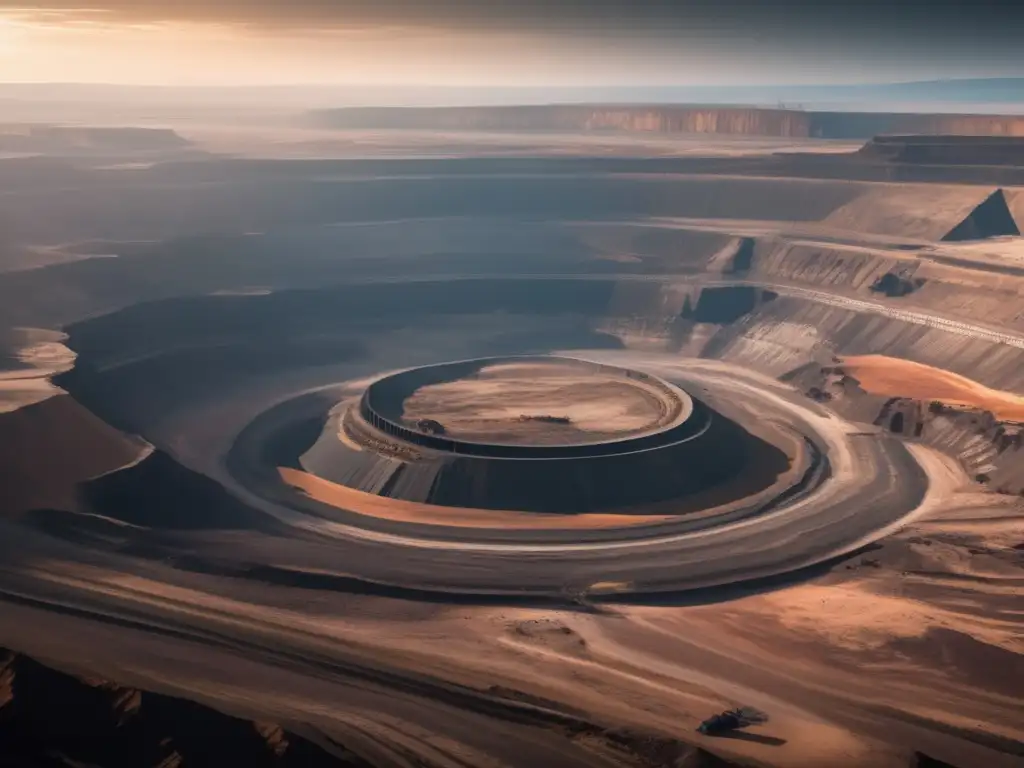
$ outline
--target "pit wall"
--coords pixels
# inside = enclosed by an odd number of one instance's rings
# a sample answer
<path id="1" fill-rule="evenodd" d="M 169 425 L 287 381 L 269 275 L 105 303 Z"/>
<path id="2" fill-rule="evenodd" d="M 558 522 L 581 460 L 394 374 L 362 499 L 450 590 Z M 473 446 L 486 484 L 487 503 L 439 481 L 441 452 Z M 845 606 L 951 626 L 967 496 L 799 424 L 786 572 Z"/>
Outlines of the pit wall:
<path id="1" fill-rule="evenodd" d="M 855 379 L 843 372 L 841 366 L 808 364 L 785 378 L 794 386 L 814 399 L 825 402 L 829 408 L 850 421 L 873 424 L 882 429 L 931 446 L 956 459 L 969 476 L 1004 494 L 1021 494 L 1024 487 L 1024 436 L 1021 425 L 1000 422 L 990 413 L 979 410 L 937 406 L 929 402 L 871 394 L 863 390 Z"/>
<path id="2" fill-rule="evenodd" d="M 691 330 L 695 341 L 685 353 L 748 365 L 769 375 L 780 376 L 805 364 L 827 362 L 835 356 L 877 354 L 899 357 L 953 371 L 991 387 L 1024 392 L 1024 349 L 955 334 L 939 329 L 784 296 L 762 306 L 758 310 L 730 325 Z"/>
<path id="3" fill-rule="evenodd" d="M 136 391 L 135 375 L 145 377 L 139 366 L 97 371 L 125 359 L 152 357 L 153 350 L 209 345 L 211 327 L 227 345 L 215 354 L 237 348 L 240 361 L 254 337 L 264 344 L 304 337 L 310 362 L 339 357 L 343 341 L 367 326 L 366 332 L 411 327 L 425 317 L 507 314 L 543 317 L 558 329 L 577 321 L 629 348 L 668 351 L 683 356 L 723 357 L 778 376 L 813 360 L 829 359 L 832 354 L 889 354 L 952 370 L 993 387 L 1024 392 L 1024 350 L 924 326 L 781 295 L 771 300 L 744 306 L 737 292 L 737 315 L 727 322 L 706 322 L 702 316 L 683 318 L 684 307 L 699 308 L 702 288 L 691 281 L 539 280 L 525 279 L 422 283 L 329 288 L 318 291 L 290 291 L 241 299 L 193 298 L 142 305 L 72 326 L 68 344 L 79 356 L 77 368 L 57 381 L 109 423 L 106 404 L 122 400 L 122 392 Z M 899 300 L 870 295 L 895 307 L 928 300 L 944 311 L 986 313 L 990 321 L 1021 325 L 1016 316 L 1022 303 L 1008 280 L 991 284 L 972 271 L 962 277 L 980 280 L 976 285 L 942 287 L 940 280 L 930 279 L 919 292 Z M 787 280 L 803 275 L 808 287 L 838 271 L 838 252 L 823 260 L 809 250 L 792 250 L 772 263 L 755 259 L 752 278 L 770 284 L 772 271 L 787 270 Z M 885 259 L 876 265 L 863 260 L 856 271 L 858 293 L 868 292 L 870 279 L 892 265 Z M 166 381 L 165 368 L 155 367 L 148 382 Z M 390 308 L 386 317 L 369 322 L 383 305 Z M 358 345 L 345 354 L 359 354 Z"/>
<path id="4" fill-rule="evenodd" d="M 783 472 L 789 462 L 784 454 L 696 400 L 689 422 L 689 439 L 622 454 L 537 459 L 427 454 L 400 462 L 392 457 L 364 454 L 348 473 L 347 483 L 361 490 L 403 500 L 458 507 L 518 510 L 546 513 L 617 511 L 713 490 L 728 483 L 741 483 L 739 478 L 756 466 L 769 474 Z M 629 483 L 621 483 L 623 477 L 631 478 Z"/>
<path id="5" fill-rule="evenodd" d="M 746 279 L 771 283 L 775 282 L 850 295 L 858 293 L 868 300 L 894 302 L 892 306 L 899 308 L 918 307 L 972 323 L 982 319 L 986 323 L 1024 332 L 1024 282 L 1014 275 L 1015 271 L 1024 274 L 1024 265 L 1016 267 L 1011 263 L 974 264 L 964 261 L 960 266 L 940 252 L 910 250 L 903 252 L 892 250 L 881 252 L 866 248 L 834 247 L 769 240 L 758 243 L 751 269 L 742 276 Z M 909 292 L 897 298 L 887 297 L 878 284 L 888 274 L 906 284 Z"/>

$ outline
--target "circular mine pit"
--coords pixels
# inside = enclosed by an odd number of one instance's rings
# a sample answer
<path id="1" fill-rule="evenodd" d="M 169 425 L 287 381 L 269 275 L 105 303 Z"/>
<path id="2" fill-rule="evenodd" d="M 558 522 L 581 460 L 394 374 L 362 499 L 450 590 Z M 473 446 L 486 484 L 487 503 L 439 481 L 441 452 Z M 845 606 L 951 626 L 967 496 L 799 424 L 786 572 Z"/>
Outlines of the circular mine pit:
<path id="1" fill-rule="evenodd" d="M 572 358 L 526 356 L 478 359 L 415 368 L 382 377 L 365 388 L 361 395 L 334 408 L 318 440 L 297 458 L 296 468 L 321 480 L 374 496 L 438 506 L 562 514 L 605 512 L 647 514 L 651 505 L 717 492 L 720 501 L 757 492 L 743 475 L 756 466 L 771 469 L 756 475 L 770 485 L 789 465 L 785 454 L 677 386 L 645 372 Z"/>

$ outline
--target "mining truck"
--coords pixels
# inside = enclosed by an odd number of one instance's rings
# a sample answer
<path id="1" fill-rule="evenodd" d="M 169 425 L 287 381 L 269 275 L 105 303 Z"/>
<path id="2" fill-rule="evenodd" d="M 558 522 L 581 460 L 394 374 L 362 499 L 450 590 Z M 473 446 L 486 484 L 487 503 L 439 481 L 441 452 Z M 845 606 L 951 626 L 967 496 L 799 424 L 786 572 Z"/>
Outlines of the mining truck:
<path id="1" fill-rule="evenodd" d="M 762 724 L 768 721 L 768 715 L 753 707 L 745 706 L 739 708 L 728 710 L 704 720 L 697 729 L 701 733 L 707 735 L 715 735 L 745 728 L 749 726 Z"/>

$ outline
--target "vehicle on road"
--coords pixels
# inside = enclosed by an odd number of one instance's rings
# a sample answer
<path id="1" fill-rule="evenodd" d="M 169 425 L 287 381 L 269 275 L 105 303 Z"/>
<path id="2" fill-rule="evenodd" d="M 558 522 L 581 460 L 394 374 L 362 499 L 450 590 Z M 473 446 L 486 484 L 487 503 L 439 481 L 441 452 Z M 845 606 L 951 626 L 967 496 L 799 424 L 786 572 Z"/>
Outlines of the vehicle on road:
<path id="1" fill-rule="evenodd" d="M 753 707 L 746 706 L 728 710 L 704 720 L 697 729 L 701 733 L 707 735 L 716 735 L 768 722 L 768 715 Z"/>

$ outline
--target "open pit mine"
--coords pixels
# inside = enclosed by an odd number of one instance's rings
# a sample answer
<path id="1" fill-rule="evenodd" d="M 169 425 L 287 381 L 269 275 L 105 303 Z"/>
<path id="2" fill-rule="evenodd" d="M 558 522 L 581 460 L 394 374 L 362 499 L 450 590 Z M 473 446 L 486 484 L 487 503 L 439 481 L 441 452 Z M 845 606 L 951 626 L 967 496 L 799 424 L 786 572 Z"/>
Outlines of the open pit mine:
<path id="1" fill-rule="evenodd" d="M 0 275 L 0 648 L 0 764 L 138 766 L 775 766 L 1007 768 L 1024 764 L 1024 445 L 1024 143 L 1012 137 L 886 136 L 847 153 L 739 151 L 733 156 L 591 157 L 583 144 L 554 156 L 249 160 L 196 154 L 131 168 L 34 156 L 0 161 L 2 245 L 14 266 Z M 767 714 L 751 729 L 717 735 L 696 730 L 707 717 L 745 706 Z"/>

